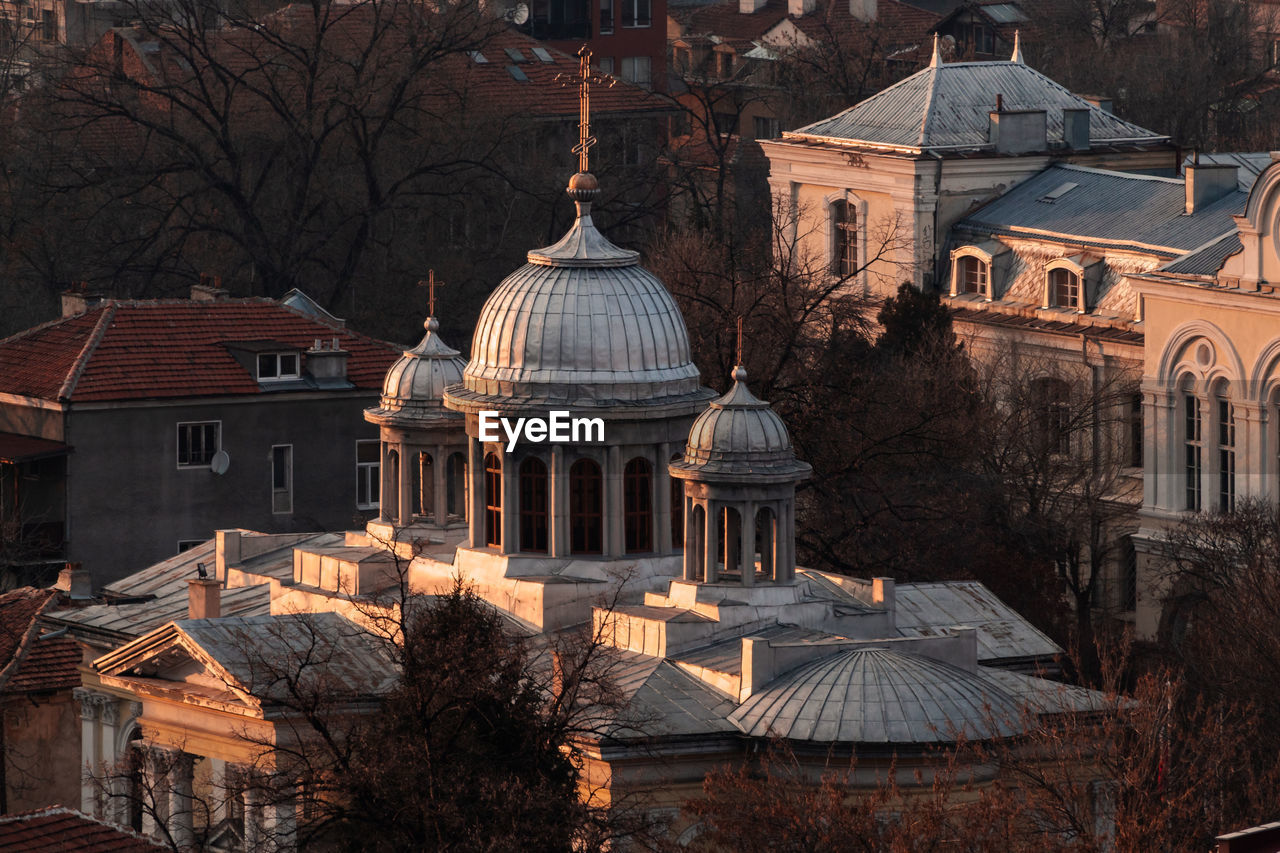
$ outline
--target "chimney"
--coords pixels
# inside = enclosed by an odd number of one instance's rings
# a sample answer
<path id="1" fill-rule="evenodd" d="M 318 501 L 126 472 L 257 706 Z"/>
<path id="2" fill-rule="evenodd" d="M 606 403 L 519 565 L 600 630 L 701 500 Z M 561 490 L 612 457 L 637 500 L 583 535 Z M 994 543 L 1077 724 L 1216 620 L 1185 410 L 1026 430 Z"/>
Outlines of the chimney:
<path id="1" fill-rule="evenodd" d="M 241 531 L 237 529 L 216 530 L 215 565 L 215 577 L 220 580 L 226 580 L 228 567 L 238 566 L 241 562 Z"/>
<path id="2" fill-rule="evenodd" d="M 1096 95 L 1078 95 L 1082 99 L 1106 113 L 1113 113 L 1113 99 L 1109 97 Z"/>
<path id="3" fill-rule="evenodd" d="M 894 579 L 887 577 L 877 577 L 872 579 L 872 604 L 880 606 L 888 613 L 890 626 L 896 625 L 896 589 Z"/>
<path id="4" fill-rule="evenodd" d="M 1185 214 L 1191 215 L 1238 189 L 1237 167 L 1232 164 L 1202 164 L 1195 162 L 1185 167 Z"/>
<path id="5" fill-rule="evenodd" d="M 188 610 L 188 619 L 220 618 L 221 614 L 220 607 L 220 598 L 221 582 L 214 578 L 201 577 L 188 580 L 189 593 Z"/>
<path id="6" fill-rule="evenodd" d="M 316 381 L 317 386 L 322 388 L 349 387 L 350 383 L 347 378 L 347 367 L 350 354 L 341 348 L 339 339 L 335 336 L 330 343 L 317 338 L 312 348 L 305 352 L 305 372 Z"/>
<path id="7" fill-rule="evenodd" d="M 1047 119 L 1045 110 L 998 110 L 989 113 L 989 142 L 995 145 L 996 151 L 1003 154 L 1017 154 L 1047 150 Z M 1003 107 L 1002 98 L 998 97 L 998 106 Z"/>
<path id="8" fill-rule="evenodd" d="M 767 0 L 739 0 L 739 12 L 742 14 L 752 14 L 759 11 L 765 7 Z"/>
<path id="9" fill-rule="evenodd" d="M 1063 137 L 1066 147 L 1072 150 L 1082 151 L 1090 149 L 1090 116 L 1091 110 L 1087 108 L 1069 108 L 1063 110 Z"/>
<path id="10" fill-rule="evenodd" d="M 83 601 L 92 599 L 92 581 L 89 571 L 84 569 L 80 562 L 68 562 L 60 572 L 55 588 L 68 594 L 69 598 L 75 601 Z"/>
<path id="11" fill-rule="evenodd" d="M 850 17 L 855 20 L 866 22 L 873 22 L 877 20 L 878 14 L 878 0 L 848 0 Z"/>
<path id="12" fill-rule="evenodd" d="M 101 293 L 89 290 L 88 282 L 82 281 L 77 281 L 61 294 L 62 317 L 64 318 L 81 314 L 95 307 L 104 300 Z"/>
<path id="13" fill-rule="evenodd" d="M 799 17 L 813 12 L 816 7 L 816 0 L 788 0 L 788 14 L 793 17 Z"/>
<path id="14" fill-rule="evenodd" d="M 221 288 L 221 281 L 219 276 L 202 273 L 198 284 L 192 286 L 190 293 L 191 300 L 204 302 L 219 301 L 227 299 L 229 295 L 227 290 Z"/>

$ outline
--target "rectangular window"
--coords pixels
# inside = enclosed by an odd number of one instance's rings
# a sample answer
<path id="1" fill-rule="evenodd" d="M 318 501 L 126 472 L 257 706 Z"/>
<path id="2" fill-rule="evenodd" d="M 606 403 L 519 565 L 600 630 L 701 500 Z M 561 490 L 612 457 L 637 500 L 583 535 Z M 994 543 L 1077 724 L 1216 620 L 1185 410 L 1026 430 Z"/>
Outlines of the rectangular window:
<path id="1" fill-rule="evenodd" d="M 1218 398 L 1217 403 L 1218 463 L 1219 487 L 1218 508 L 1225 512 L 1233 512 L 1235 507 L 1235 430 L 1233 406 L 1228 399 Z"/>
<path id="2" fill-rule="evenodd" d="M 858 271 L 858 255 L 857 244 L 858 234 L 857 213 L 853 204 L 846 201 L 837 201 L 832 206 L 832 217 L 834 233 L 833 262 L 833 272 L 843 277 L 855 275 Z"/>
<path id="3" fill-rule="evenodd" d="M 1202 423 L 1198 398 L 1191 394 L 1184 394 L 1184 466 L 1185 488 L 1185 509 L 1191 511 L 1199 511 L 1201 507 L 1201 480 L 1202 464 L 1201 429 Z"/>
<path id="4" fill-rule="evenodd" d="M 209 540 L 205 539 L 189 539 L 187 540 L 179 540 L 177 544 L 177 553 L 183 553 L 195 547 L 202 545 Z"/>
<path id="5" fill-rule="evenodd" d="M 614 61 L 612 57 L 601 57 L 596 59 L 595 63 L 597 70 L 604 74 L 611 75 L 614 73 Z"/>
<path id="6" fill-rule="evenodd" d="M 177 464 L 178 468 L 209 467 L 214 456 L 220 449 L 220 421 L 181 423 L 177 424 Z"/>
<path id="7" fill-rule="evenodd" d="M 293 512 L 293 470 L 293 445 L 276 445 L 271 448 L 272 488 L 272 513 L 277 514 L 286 514 Z"/>
<path id="8" fill-rule="evenodd" d="M 651 63 L 648 55 L 638 57 L 624 57 L 621 61 L 621 77 L 625 80 L 646 87 L 650 85 Z"/>
<path id="9" fill-rule="evenodd" d="M 599 31 L 601 35 L 613 33 L 614 28 L 614 5 L 613 0 L 600 0 L 600 18 Z"/>
<path id="10" fill-rule="evenodd" d="M 258 376 L 259 381 L 273 381 L 299 378 L 299 359 L 297 353 L 260 353 L 257 358 Z"/>
<path id="11" fill-rule="evenodd" d="M 1129 410 L 1129 445 L 1130 453 L 1129 466 L 1134 467 L 1142 467 L 1144 463 L 1143 457 L 1144 453 L 1143 438 L 1143 399 L 1141 393 L 1135 393 L 1130 397 Z"/>
<path id="12" fill-rule="evenodd" d="M 46 9 L 41 12 L 41 39 L 48 42 L 53 42 L 57 41 L 58 31 L 56 11 L 51 9 Z"/>
<path id="13" fill-rule="evenodd" d="M 1078 275 L 1067 269 L 1059 267 L 1050 271 L 1050 283 L 1053 307 L 1080 310 L 1080 280 Z"/>
<path id="14" fill-rule="evenodd" d="M 357 443 L 357 508 L 362 509 L 375 509 L 379 508 L 381 442 L 376 440 L 361 440 Z"/>
<path id="15" fill-rule="evenodd" d="M 620 0 L 621 16 L 621 25 L 625 28 L 650 27 L 651 23 L 651 0 Z"/>
<path id="16" fill-rule="evenodd" d="M 780 136 L 780 123 L 778 119 L 764 116 L 756 116 L 753 121 L 754 126 L 755 139 L 771 139 Z"/>

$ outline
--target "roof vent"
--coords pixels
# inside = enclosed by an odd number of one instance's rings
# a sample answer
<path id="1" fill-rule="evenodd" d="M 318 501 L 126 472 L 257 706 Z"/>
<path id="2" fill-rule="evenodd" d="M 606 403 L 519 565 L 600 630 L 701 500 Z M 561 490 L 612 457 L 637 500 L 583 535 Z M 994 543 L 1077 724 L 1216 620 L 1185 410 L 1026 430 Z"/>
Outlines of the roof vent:
<path id="1" fill-rule="evenodd" d="M 514 80 L 521 82 L 528 82 L 529 78 L 525 74 L 517 65 L 509 65 L 505 67 Z"/>
<path id="2" fill-rule="evenodd" d="M 1068 181 L 1059 185 L 1054 189 L 1037 199 L 1039 202 L 1051 204 L 1077 187 L 1077 183 Z"/>

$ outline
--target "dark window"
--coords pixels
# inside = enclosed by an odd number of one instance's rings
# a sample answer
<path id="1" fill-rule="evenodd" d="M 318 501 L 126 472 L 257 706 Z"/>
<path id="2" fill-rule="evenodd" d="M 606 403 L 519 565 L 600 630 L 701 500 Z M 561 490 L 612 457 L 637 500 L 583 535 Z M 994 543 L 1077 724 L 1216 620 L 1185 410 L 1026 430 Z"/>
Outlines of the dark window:
<path id="1" fill-rule="evenodd" d="M 1124 611 L 1132 611 L 1136 609 L 1138 594 L 1138 558 L 1136 550 L 1131 540 L 1128 540 L 1123 551 L 1124 556 L 1122 568 L 1122 574 L 1120 596 L 1120 609 Z"/>
<path id="2" fill-rule="evenodd" d="M 603 552 L 602 520 L 603 488 L 600 468 L 592 459 L 579 459 L 570 468 L 570 552 L 574 554 L 599 554 Z"/>
<path id="3" fill-rule="evenodd" d="M 1194 394 L 1184 394 L 1183 402 L 1184 408 L 1184 450 L 1185 510 L 1196 511 L 1201 510 L 1202 432 L 1202 422 L 1199 399 Z"/>
<path id="4" fill-rule="evenodd" d="M 1037 379 L 1033 387 L 1033 403 L 1035 407 L 1036 433 L 1041 446 L 1046 452 L 1066 454 L 1070 451 L 1071 428 L 1070 387 L 1065 381 L 1053 378 Z"/>
<path id="5" fill-rule="evenodd" d="M 613 32 L 614 26 L 614 5 L 613 0 L 600 0 L 600 25 L 599 23 L 600 34 L 608 34 Z"/>
<path id="6" fill-rule="evenodd" d="M 530 457 L 521 463 L 519 477 L 520 505 L 520 551 L 525 552 L 548 553 L 548 480 L 546 466 L 540 459 Z"/>
<path id="7" fill-rule="evenodd" d="M 207 467 L 220 448 L 220 422 L 203 422 L 199 423 L 178 423 L 178 440 L 177 463 L 178 467 Z"/>
<path id="8" fill-rule="evenodd" d="M 258 380 L 276 380 L 297 378 L 299 374 L 299 362 L 297 353 L 260 353 L 257 358 Z"/>
<path id="9" fill-rule="evenodd" d="M 292 499 L 293 491 L 293 449 L 291 445 L 276 445 L 271 448 L 272 468 L 272 512 L 278 514 L 286 514 L 293 512 L 293 503 Z"/>
<path id="10" fill-rule="evenodd" d="M 651 25 L 651 0 L 620 0 L 621 18 L 622 27 L 647 27 Z"/>
<path id="11" fill-rule="evenodd" d="M 754 130 L 755 139 L 770 139 L 778 137 L 781 133 L 779 120 L 775 118 L 763 116 L 757 116 L 753 118 Z"/>
<path id="12" fill-rule="evenodd" d="M 357 507 L 361 509 L 378 508 L 380 491 L 380 465 L 381 443 L 375 440 L 357 441 Z"/>
<path id="13" fill-rule="evenodd" d="M 635 458 L 628 462 L 624 471 L 624 506 L 625 549 L 626 553 L 647 553 L 653 550 L 652 465 L 644 458 Z"/>
<path id="14" fill-rule="evenodd" d="M 452 453 L 448 459 L 446 484 L 447 496 L 447 503 L 446 507 L 448 516 L 454 519 L 466 519 L 469 510 L 466 498 L 468 489 L 467 474 L 467 463 L 465 457 L 459 453 Z"/>
<path id="15" fill-rule="evenodd" d="M 833 272 L 841 276 L 849 276 L 858 273 L 858 232 L 857 213 L 853 203 L 846 201 L 837 201 L 832 206 L 832 217 L 834 233 Z"/>
<path id="16" fill-rule="evenodd" d="M 1141 467 L 1144 463 L 1143 457 L 1144 453 L 1143 438 L 1143 399 L 1141 393 L 1134 393 L 1130 399 L 1129 423 L 1130 431 L 1130 457 L 1129 464 L 1133 467 Z"/>
<path id="17" fill-rule="evenodd" d="M 1080 310 L 1081 306 L 1080 293 L 1080 277 L 1069 269 L 1059 267 L 1050 270 L 1049 277 L 1051 304 L 1055 307 Z"/>
<path id="18" fill-rule="evenodd" d="M 684 544 L 684 537 L 685 533 L 684 526 L 685 518 L 684 495 L 684 486 L 683 481 L 674 477 L 670 477 L 670 497 L 671 503 L 670 520 L 672 532 L 672 543 L 674 548 L 682 548 Z M 670 461 L 677 462 L 683 459 L 683 454 L 674 454 Z"/>
<path id="19" fill-rule="evenodd" d="M 41 12 L 42 17 L 41 22 L 41 38 L 45 41 L 52 42 L 57 41 L 58 34 L 57 17 L 56 10 L 46 9 Z"/>
<path id="20" fill-rule="evenodd" d="M 1225 512 L 1233 512 L 1235 507 L 1235 427 L 1233 405 L 1226 398 L 1217 398 L 1218 455 L 1219 467 L 1219 509 Z"/>

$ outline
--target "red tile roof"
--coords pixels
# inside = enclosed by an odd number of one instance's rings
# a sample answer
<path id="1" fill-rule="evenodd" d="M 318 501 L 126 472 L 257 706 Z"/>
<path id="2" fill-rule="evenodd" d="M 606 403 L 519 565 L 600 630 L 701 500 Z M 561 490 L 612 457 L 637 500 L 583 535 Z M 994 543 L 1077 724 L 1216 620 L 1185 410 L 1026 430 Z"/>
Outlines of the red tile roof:
<path id="1" fill-rule="evenodd" d="M 690 16 L 688 24 L 683 29 L 688 36 L 716 36 L 725 41 L 750 41 L 758 39 L 788 16 L 788 0 L 769 0 L 761 9 L 749 14 L 740 13 L 738 0 L 731 1 L 698 8 Z"/>
<path id="2" fill-rule="evenodd" d="M 227 344 L 269 341 L 284 348 L 307 350 L 317 338 L 327 342 L 338 337 L 341 348 L 349 352 L 348 378 L 357 388 L 379 389 L 388 368 L 400 352 L 397 346 L 313 319 L 268 299 L 249 298 L 212 301 L 165 300 L 145 301 L 107 301 L 85 313 L 51 322 L 0 341 L 0 392 L 53 400 L 81 402 L 258 394 L 264 392 L 254 376 L 233 357 Z"/>
<path id="3" fill-rule="evenodd" d="M 17 669 L 10 677 L 4 687 L 4 692 L 8 694 L 23 693 L 42 693 L 79 687 L 81 683 L 79 667 L 83 659 L 81 645 L 68 634 L 46 639 L 35 633 L 30 640 L 26 654 L 22 658 Z"/>
<path id="4" fill-rule="evenodd" d="M 10 433 L 0 432 L 0 462 L 16 463 L 60 455 L 68 451 L 68 446 L 60 442 Z"/>
<path id="5" fill-rule="evenodd" d="M 158 849 L 167 849 L 164 845 L 128 830 L 104 823 L 75 810 L 59 806 L 54 806 L 35 811 L 12 815 L 0 816 L 0 849 L 10 853 L 52 853 L 56 851 L 75 851 L 79 853 L 153 853 Z"/>
<path id="6" fill-rule="evenodd" d="M 907 59 L 904 48 L 913 48 L 916 56 L 927 62 L 932 50 L 932 38 L 929 34 L 931 28 L 940 20 L 940 16 L 899 0 L 877 0 L 877 20 L 868 22 L 855 17 L 850 12 L 848 0 L 821 0 L 815 12 L 792 20 L 809 38 L 822 39 L 827 32 L 863 40 L 883 56 L 892 54 L 899 59 Z"/>
<path id="7" fill-rule="evenodd" d="M 57 594 L 56 590 L 22 587 L 0 595 L 0 690 L 16 671 L 25 646 L 29 644 L 29 636 L 33 634 L 36 617 L 48 607 L 50 602 Z"/>

